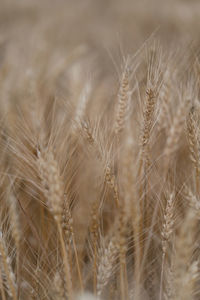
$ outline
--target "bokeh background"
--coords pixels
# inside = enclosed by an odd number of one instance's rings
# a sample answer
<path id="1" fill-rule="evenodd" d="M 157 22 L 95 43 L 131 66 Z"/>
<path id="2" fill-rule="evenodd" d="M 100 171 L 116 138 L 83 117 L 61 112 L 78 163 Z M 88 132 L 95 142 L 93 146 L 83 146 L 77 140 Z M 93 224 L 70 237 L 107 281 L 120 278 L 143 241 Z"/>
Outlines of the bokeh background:
<path id="1" fill-rule="evenodd" d="M 3 56 L 8 56 L 11 64 L 13 52 L 17 52 L 19 65 L 24 60 L 29 60 L 37 52 L 45 56 L 58 51 L 62 55 L 67 57 L 72 49 L 78 55 L 88 53 L 108 56 L 107 49 L 113 56 L 115 52 L 124 51 L 124 54 L 130 53 L 134 53 L 149 36 L 156 31 L 156 35 L 167 45 L 173 43 L 178 39 L 180 43 L 191 44 L 191 42 L 198 42 L 200 34 L 200 2 L 197 0 L 169 0 L 165 1 L 159 0 L 142 0 L 138 1 L 134 0 L 66 0 L 45 0 L 41 1 L 35 0 L 0 0 L 0 29 L 1 61 Z"/>
<path id="2" fill-rule="evenodd" d="M 113 82 L 113 78 L 117 75 L 117 70 L 120 66 L 123 56 L 133 55 L 144 45 L 145 41 L 154 36 L 159 40 L 165 50 L 176 49 L 179 53 L 179 60 L 188 52 L 198 56 L 200 33 L 200 0 L 169 0 L 165 1 L 159 0 L 73 0 L 41 0 L 0 0 L 0 65 L 1 69 L 0 82 L 1 88 L 0 95 L 6 111 L 8 110 L 9 100 L 17 102 L 23 88 L 26 84 L 26 80 L 30 81 L 30 76 L 35 76 L 41 85 L 50 87 L 65 96 L 69 90 L 75 91 L 83 78 L 104 79 L 104 85 L 110 86 Z M 70 86 L 75 77 L 76 79 L 77 87 Z M 12 84 L 12 91 L 9 89 Z"/>

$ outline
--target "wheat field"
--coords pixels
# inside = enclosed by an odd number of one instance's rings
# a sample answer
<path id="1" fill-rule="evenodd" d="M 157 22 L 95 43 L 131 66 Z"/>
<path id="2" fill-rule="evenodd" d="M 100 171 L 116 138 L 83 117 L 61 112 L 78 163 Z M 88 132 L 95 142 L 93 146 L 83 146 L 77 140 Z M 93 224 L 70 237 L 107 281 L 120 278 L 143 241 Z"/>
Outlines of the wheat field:
<path id="1" fill-rule="evenodd" d="M 188 1 L 174 0 L 120 0 L 0 0 L 0 196 L 0 300 L 30 300 L 195 300 L 200 299 L 200 90 L 200 2 L 193 0 Z"/>

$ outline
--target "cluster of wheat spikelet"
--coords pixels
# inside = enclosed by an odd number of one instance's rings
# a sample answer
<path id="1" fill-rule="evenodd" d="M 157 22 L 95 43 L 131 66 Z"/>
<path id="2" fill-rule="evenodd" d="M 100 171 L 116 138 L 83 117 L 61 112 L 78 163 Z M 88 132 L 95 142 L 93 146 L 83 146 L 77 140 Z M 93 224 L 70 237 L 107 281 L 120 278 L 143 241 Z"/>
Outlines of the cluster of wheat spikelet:
<path id="1" fill-rule="evenodd" d="M 92 49 L 85 43 L 76 43 L 76 36 L 62 43 L 65 30 L 61 31 L 61 38 L 56 36 L 65 22 L 62 13 L 63 8 L 71 8 L 72 4 L 61 2 L 60 8 L 49 9 L 50 5 L 23 1 L 17 5 L 10 1 L 2 1 L 2 22 L 4 30 L 0 30 L 0 96 L 0 258 L 0 299 L 77 300 L 91 299 L 136 300 L 200 300 L 199 224 L 200 214 L 200 63 L 197 45 L 181 48 L 181 39 L 167 46 L 166 39 L 154 33 L 137 45 L 137 49 L 127 56 L 123 50 L 118 60 L 114 54 L 102 54 L 102 50 Z M 106 4 L 88 3 L 93 14 Z M 96 31 L 109 38 L 102 23 L 102 31 L 98 31 L 98 20 L 92 20 Z M 73 28 L 69 29 L 67 37 L 73 36 Z M 98 44 L 97 39 L 90 33 L 93 42 Z M 114 12 L 112 0 L 109 9 Z M 80 16 L 77 4 L 76 13 Z M 34 30 L 29 29 L 34 24 Z"/>

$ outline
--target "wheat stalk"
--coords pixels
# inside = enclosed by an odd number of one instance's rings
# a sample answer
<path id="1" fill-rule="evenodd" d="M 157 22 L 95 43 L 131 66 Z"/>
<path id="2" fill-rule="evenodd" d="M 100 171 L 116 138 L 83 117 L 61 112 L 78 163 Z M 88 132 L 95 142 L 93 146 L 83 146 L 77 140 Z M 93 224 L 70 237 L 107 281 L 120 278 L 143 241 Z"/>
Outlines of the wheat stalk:
<path id="1" fill-rule="evenodd" d="M 173 231 L 174 219 L 174 195 L 175 194 L 171 193 L 168 198 L 166 207 L 164 215 L 164 221 L 162 231 L 162 263 L 161 268 L 160 287 L 160 294 L 159 299 L 161 300 L 163 295 L 163 277 L 164 273 L 166 256 L 168 248 L 168 244 L 170 241 L 171 236 Z"/>

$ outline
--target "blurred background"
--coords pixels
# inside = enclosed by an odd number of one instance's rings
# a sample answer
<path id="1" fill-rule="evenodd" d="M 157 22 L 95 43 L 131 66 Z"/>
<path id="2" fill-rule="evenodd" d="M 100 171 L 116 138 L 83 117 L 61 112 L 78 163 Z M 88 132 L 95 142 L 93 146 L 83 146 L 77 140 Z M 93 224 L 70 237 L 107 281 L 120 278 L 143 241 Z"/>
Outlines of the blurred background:
<path id="1" fill-rule="evenodd" d="M 70 83 L 67 77 L 82 79 L 82 75 L 96 77 L 107 78 L 107 85 L 112 84 L 112 79 L 122 61 L 122 57 L 128 54 L 132 55 L 153 35 L 159 40 L 165 50 L 176 49 L 183 52 L 188 50 L 198 56 L 200 35 L 200 1 L 196 0 L 122 0 L 41 0 L 0 0 L 0 65 L 1 69 L 0 80 L 0 86 L 6 77 L 6 82 L 0 92 L 4 99 L 10 97 L 6 90 L 6 86 L 13 86 L 14 94 L 17 99 L 17 92 L 23 87 L 27 77 L 34 76 L 48 86 L 55 85 L 58 91 L 65 94 Z M 71 71 L 66 74 L 66 70 Z"/>
<path id="2" fill-rule="evenodd" d="M 104 52 L 106 48 L 112 51 L 119 51 L 120 47 L 126 52 L 131 52 L 136 50 L 153 32 L 157 31 L 157 35 L 166 45 L 173 42 L 178 39 L 184 43 L 194 41 L 196 42 L 200 35 L 200 0 L 194 0 L 122 0 L 55 0 L 57 1 L 49 0 L 0 0 L 0 30 L 1 56 L 4 54 L 2 48 L 11 45 L 16 47 L 10 51 L 19 51 L 19 59 L 24 59 L 31 55 L 37 50 L 48 47 L 48 51 L 58 49 L 66 53 L 77 47 L 83 47 L 79 50 L 92 51 L 97 53 Z"/>

